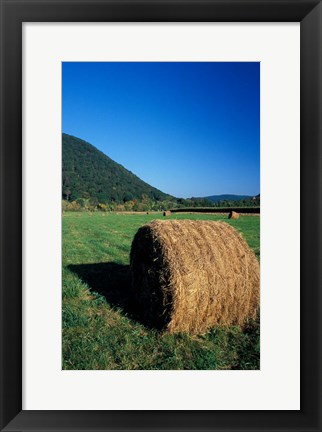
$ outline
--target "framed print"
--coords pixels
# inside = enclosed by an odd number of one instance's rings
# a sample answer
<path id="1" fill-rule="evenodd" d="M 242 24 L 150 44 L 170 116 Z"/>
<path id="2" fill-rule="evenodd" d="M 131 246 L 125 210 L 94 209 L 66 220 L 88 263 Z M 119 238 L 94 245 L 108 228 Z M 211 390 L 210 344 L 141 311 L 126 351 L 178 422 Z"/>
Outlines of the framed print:
<path id="1" fill-rule="evenodd" d="M 24 345 L 24 381 L 26 409 L 91 409 L 118 409 L 121 397 L 123 408 L 169 409 L 242 408 L 272 409 L 279 407 L 298 408 L 299 394 L 298 328 L 299 286 L 299 244 L 299 216 L 298 201 L 288 202 L 288 209 L 293 214 L 292 223 L 277 225 L 272 234 L 261 225 L 261 328 L 258 315 L 242 332 L 241 325 L 213 326 L 201 311 L 208 311 L 202 305 L 182 317 L 183 326 L 194 321 L 210 328 L 192 328 L 180 333 L 151 322 L 160 312 L 154 311 L 146 318 L 131 295 L 129 260 L 131 241 L 137 229 L 156 220 L 166 226 L 182 228 L 186 220 L 211 223 L 201 235 L 192 237 L 198 242 L 197 255 L 209 241 L 210 248 L 217 244 L 216 237 L 208 240 L 210 226 L 227 222 L 242 234 L 259 259 L 259 216 L 247 214 L 230 221 L 220 205 L 221 214 L 212 213 L 218 207 L 208 207 L 203 215 L 194 205 L 187 214 L 178 212 L 190 201 L 175 203 L 169 195 L 182 197 L 182 190 L 172 190 L 175 186 L 189 190 L 200 183 L 199 197 L 206 196 L 205 185 L 212 188 L 227 180 L 233 183 L 238 172 L 238 184 L 259 173 L 259 88 L 261 84 L 262 113 L 261 130 L 262 174 L 274 171 L 276 177 L 283 178 L 285 163 L 288 167 L 287 188 L 291 196 L 298 191 L 299 155 L 299 25 L 235 25 L 162 24 L 156 25 L 132 23 L 115 26 L 104 24 L 50 25 L 47 30 L 43 25 L 26 23 L 23 27 L 25 46 L 25 73 L 24 120 L 26 135 L 25 183 L 33 186 L 25 190 L 26 233 L 33 241 L 25 240 L 25 297 L 32 306 L 41 296 L 43 307 L 37 311 L 25 309 L 25 335 L 31 342 Z M 269 321 L 269 304 L 278 296 L 281 305 L 287 303 L 289 342 L 282 348 L 284 360 L 290 365 L 286 373 L 269 366 L 274 345 L 284 344 L 281 319 L 276 305 L 274 322 Z M 180 275 L 187 292 L 196 292 L 191 286 L 208 269 L 206 281 L 219 274 L 211 262 L 216 254 L 207 247 L 204 259 L 196 256 Z M 119 179 L 111 188 L 88 186 L 92 163 L 104 164 L 99 174 L 116 170 L 122 176 L 132 176 L 124 191 L 133 194 L 133 199 L 121 196 L 123 180 Z M 260 189 L 266 197 L 261 203 L 261 220 L 274 218 L 279 197 L 278 183 L 262 175 Z M 119 133 L 105 142 L 121 141 L 104 149 L 87 134 L 68 125 L 74 117 L 77 125 L 111 132 L 119 122 Z M 248 286 L 251 309 L 258 311 L 258 283 L 256 266 L 250 273 L 249 284 L 238 284 L 241 295 Z M 137 195 L 131 187 L 140 185 L 138 177 L 160 194 L 166 190 L 168 199 Z M 287 263 L 274 250 L 278 236 L 290 245 Z M 85 403 L 68 382 L 71 378 L 95 397 Z M 46 203 L 46 219 L 36 215 L 37 195 L 31 193 L 36 187 Z M 278 397 L 267 389 L 265 398 L 257 399 L 254 386 L 266 387 L 280 385 Z M 220 386 L 225 381 L 226 395 L 208 397 L 207 388 Z M 243 252 L 233 273 L 242 274 L 246 268 Z M 221 267 L 231 269 L 236 248 L 225 254 L 229 262 Z M 240 314 L 250 309 L 237 307 L 243 297 L 238 296 L 231 303 Z M 240 392 L 246 383 L 254 390 L 244 400 Z M 43 164 L 37 168 L 29 165 L 40 152 Z M 183 386 L 191 386 L 200 390 L 188 398 Z M 116 390 L 102 397 L 97 390 L 116 386 Z M 235 317 L 224 309 L 223 314 L 210 312 L 209 317 Z M 158 391 L 153 398 L 148 397 L 152 379 Z M 151 180 L 140 170 L 153 166 Z M 34 254 L 35 250 L 48 250 L 52 257 Z M 206 283 L 200 292 L 208 292 L 216 283 Z M 186 41 L 189 52 L 184 51 L 177 33 Z M 189 234 L 179 250 L 192 245 Z M 166 389 L 179 379 L 173 390 L 165 399 Z M 221 39 L 226 42 L 215 46 L 205 41 Z M 245 256 L 251 267 L 257 264 L 247 252 Z M 53 52 L 59 45 L 65 50 L 56 57 Z M 166 177 L 159 165 L 165 156 Z M 268 79 L 277 72 L 281 75 L 278 82 Z M 139 388 L 141 397 L 136 399 L 131 391 Z M 104 190 L 113 192 L 113 197 L 100 196 Z M 43 397 L 50 382 L 51 398 Z M 68 48 L 69 34 L 77 43 Z M 63 129 L 62 151 L 57 146 Z M 182 302 L 188 305 L 197 305 L 196 299 Z M 168 186 L 159 184 L 162 178 L 169 179 Z M 234 281 L 229 275 L 222 275 L 220 279 Z M 55 310 L 62 310 L 62 324 Z M 240 47 L 236 55 L 236 31 Z M 105 40 L 116 40 L 114 44 L 106 46 Z M 75 185 L 82 183 L 79 197 Z M 86 43 L 92 48 L 90 53 L 83 48 Z M 143 142 L 152 144 L 145 152 Z M 61 194 L 63 210 L 62 223 L 60 207 Z M 248 174 L 239 168 L 248 165 Z M 171 207 L 171 216 L 162 216 Z M 62 257 L 53 253 L 62 248 Z M 197 289 L 197 298 L 206 299 Z M 126 385 L 127 393 L 117 391 Z M 104 111 L 96 112 L 102 102 Z M 270 278 L 265 277 L 268 263 Z M 209 180 L 200 180 L 208 172 Z M 162 299 L 160 318 L 164 316 Z M 63 127 L 60 122 L 62 104 Z M 251 44 L 256 34 L 257 44 Z M 130 36 L 134 45 L 127 44 Z M 108 184 L 108 177 L 100 182 Z"/>
<path id="2" fill-rule="evenodd" d="M 321 2 L 313 1 L 284 2 L 253 0 L 195 2 L 137 1 L 69 1 L 15 2 L 2 0 L 1 127 L 1 430 L 288 430 L 321 431 L 321 280 L 320 273 L 321 239 Z"/>

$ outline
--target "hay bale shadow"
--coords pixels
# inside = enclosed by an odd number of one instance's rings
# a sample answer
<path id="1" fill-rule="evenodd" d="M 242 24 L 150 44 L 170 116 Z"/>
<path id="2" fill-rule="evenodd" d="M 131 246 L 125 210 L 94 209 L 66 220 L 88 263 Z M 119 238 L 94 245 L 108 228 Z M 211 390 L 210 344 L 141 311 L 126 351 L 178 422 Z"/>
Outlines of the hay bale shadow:
<path id="1" fill-rule="evenodd" d="M 237 359 L 236 363 L 231 369 L 237 370 L 241 370 L 260 369 L 260 311 L 258 311 L 256 318 L 249 320 L 243 328 L 242 327 L 243 337 L 240 344 L 239 342 L 236 350 L 237 354 Z"/>
<path id="2" fill-rule="evenodd" d="M 130 265 L 124 265 L 113 262 L 108 262 L 106 263 L 80 264 L 74 264 L 68 265 L 68 269 L 77 275 L 81 280 L 87 284 L 90 290 L 103 296 L 109 304 L 111 306 L 120 309 L 123 314 L 132 319 L 147 327 L 154 328 L 154 326 L 152 326 L 141 317 L 135 307 L 135 304 L 133 300 L 133 292 L 131 282 Z"/>

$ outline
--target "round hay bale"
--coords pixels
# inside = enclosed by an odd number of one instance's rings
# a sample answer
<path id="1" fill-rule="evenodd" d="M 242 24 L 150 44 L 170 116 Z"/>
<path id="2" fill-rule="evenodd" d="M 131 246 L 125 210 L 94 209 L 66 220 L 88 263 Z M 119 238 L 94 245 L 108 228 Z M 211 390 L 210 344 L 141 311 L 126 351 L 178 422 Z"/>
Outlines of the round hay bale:
<path id="1" fill-rule="evenodd" d="M 144 323 L 169 332 L 186 332 L 194 334 L 203 333 L 215 326 L 241 325 L 249 318 L 255 316 L 259 305 L 260 273 L 258 260 L 241 235 L 227 223 L 208 221 L 176 220 L 156 220 L 140 228 L 133 239 L 130 258 L 131 266 L 133 297 L 137 312 Z"/>
<path id="2" fill-rule="evenodd" d="M 229 214 L 228 218 L 231 219 L 239 219 L 239 213 L 235 212 L 236 211 L 231 211 Z"/>
<path id="3" fill-rule="evenodd" d="M 163 216 L 170 216 L 171 215 L 171 211 L 169 210 L 163 212 Z"/>

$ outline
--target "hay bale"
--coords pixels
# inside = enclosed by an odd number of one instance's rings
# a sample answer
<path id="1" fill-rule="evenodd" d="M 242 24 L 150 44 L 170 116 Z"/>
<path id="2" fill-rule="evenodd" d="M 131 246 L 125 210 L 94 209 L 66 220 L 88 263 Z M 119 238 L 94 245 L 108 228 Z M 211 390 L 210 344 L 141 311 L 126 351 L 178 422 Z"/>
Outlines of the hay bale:
<path id="1" fill-rule="evenodd" d="M 241 325 L 250 317 L 255 317 L 259 303 L 259 291 L 260 281 L 258 260 L 241 235 L 227 223 L 208 221 L 176 220 L 156 220 L 140 228 L 134 237 L 130 257 L 133 295 L 138 314 L 143 322 L 169 332 L 188 332 L 194 334 L 203 333 L 213 326 Z"/>
<path id="2" fill-rule="evenodd" d="M 169 210 L 163 212 L 163 216 L 170 216 L 171 215 L 171 211 Z"/>
<path id="3" fill-rule="evenodd" d="M 235 212 L 236 211 L 231 211 L 228 216 L 229 219 L 239 219 L 239 213 Z"/>

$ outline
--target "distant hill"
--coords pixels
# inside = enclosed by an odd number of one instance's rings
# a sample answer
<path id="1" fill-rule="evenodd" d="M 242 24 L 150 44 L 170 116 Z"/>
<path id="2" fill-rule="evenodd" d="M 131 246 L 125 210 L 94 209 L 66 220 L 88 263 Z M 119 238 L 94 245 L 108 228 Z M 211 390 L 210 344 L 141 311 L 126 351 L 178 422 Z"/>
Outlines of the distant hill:
<path id="1" fill-rule="evenodd" d="M 158 201 L 173 198 L 143 181 L 138 177 L 100 151 L 88 142 L 70 135 L 62 133 L 62 195 L 64 199 L 73 200 L 80 198 L 95 198 L 101 202 L 124 202 L 136 199 L 141 199 L 145 195 L 151 199 Z"/>
<path id="2" fill-rule="evenodd" d="M 253 196 L 245 195 L 238 195 L 228 194 L 224 194 L 222 195 L 216 195 L 204 197 L 206 199 L 214 203 L 221 201 L 237 201 L 245 199 L 253 198 Z"/>

